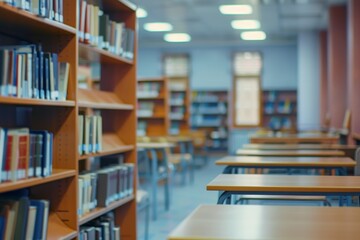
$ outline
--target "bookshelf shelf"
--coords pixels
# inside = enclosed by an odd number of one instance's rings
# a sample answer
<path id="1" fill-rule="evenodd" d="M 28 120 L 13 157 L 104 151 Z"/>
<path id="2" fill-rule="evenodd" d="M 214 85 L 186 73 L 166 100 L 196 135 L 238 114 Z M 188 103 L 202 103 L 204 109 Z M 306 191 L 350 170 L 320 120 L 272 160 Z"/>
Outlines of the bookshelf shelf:
<path id="1" fill-rule="evenodd" d="M 35 15 L 26 11 L 16 8 L 4 3 L 0 3 L 0 23 L 1 31 L 8 33 L 14 36 L 22 37 L 27 36 L 25 37 L 31 39 L 37 35 L 76 35 L 76 29 L 63 23 L 58 22 L 47 19 L 42 18 Z M 11 20 L 11 24 L 7 23 Z"/>
<path id="2" fill-rule="evenodd" d="M 24 105 L 43 106 L 64 107 L 74 107 L 75 105 L 75 101 L 70 100 L 66 101 L 58 101 L 48 100 L 34 99 L 22 98 L 10 97 L 6 97 L 0 96 L 0 102 L 3 104 L 20 105 Z"/>
<path id="3" fill-rule="evenodd" d="M 135 108 L 131 105 L 129 104 L 124 104 L 122 101 L 115 93 L 111 92 L 102 91 L 96 90 L 82 89 L 78 89 L 79 107 L 85 108 L 102 109 L 124 110 L 132 110 Z"/>
<path id="4" fill-rule="evenodd" d="M 102 151 L 97 153 L 92 154 L 88 154 L 79 156 L 79 160 L 88 159 L 86 158 L 93 157 L 98 157 L 122 153 L 134 150 L 135 149 L 134 145 L 128 145 L 124 144 L 120 138 L 115 134 L 111 133 L 108 133 L 103 135 L 102 139 L 102 143 L 103 147 Z"/>
<path id="5" fill-rule="evenodd" d="M 263 123 L 263 127 L 270 129 L 274 128 L 279 129 L 283 131 L 296 131 L 297 113 L 297 94 L 296 90 L 286 90 L 264 90 L 262 96 L 263 110 L 262 115 Z"/>
<path id="6" fill-rule="evenodd" d="M 34 186 L 63 179 L 75 176 L 77 171 L 73 170 L 53 169 L 53 171 L 52 175 L 47 177 L 41 178 L 32 178 L 21 180 L 14 182 L 6 182 L 0 183 L 0 193 L 11 191 L 15 190 Z"/>
<path id="7" fill-rule="evenodd" d="M 81 43 L 79 43 L 79 53 L 80 61 L 83 62 L 98 62 L 116 64 L 121 64 L 132 65 L 134 62 L 125 58 L 121 57 L 110 52 L 106 50 L 100 49 L 87 44 Z"/>
<path id="8" fill-rule="evenodd" d="M 206 132 L 206 146 L 210 149 L 217 151 L 222 151 L 227 149 L 228 145 L 228 107 L 227 103 L 228 97 L 228 90 L 209 90 L 203 89 L 201 90 L 197 90 L 192 92 L 192 102 L 191 121 L 191 125 L 193 129 L 200 129 Z"/>
<path id="9" fill-rule="evenodd" d="M 56 213 L 50 213 L 49 216 L 48 226 L 47 239 L 63 239 L 61 240 L 74 239 L 77 235 L 77 231 L 70 228 L 66 225 L 61 220 L 57 215 Z"/>
<path id="10" fill-rule="evenodd" d="M 138 122 L 138 135 L 141 136 L 145 135 L 150 136 L 164 136 L 168 135 L 169 123 L 169 103 L 168 80 L 166 77 L 157 77 L 153 78 L 144 78 L 138 79 L 138 94 L 137 92 L 138 110 L 137 114 Z"/>
<path id="11" fill-rule="evenodd" d="M 82 225 L 104 214 L 105 213 L 115 209 L 129 202 L 135 198 L 134 195 L 133 195 L 126 197 L 110 204 L 108 207 L 104 208 L 96 208 L 90 212 L 79 218 L 79 225 Z"/>
<path id="12" fill-rule="evenodd" d="M 106 11 L 112 12 L 110 11 L 135 11 L 136 9 L 136 5 L 135 5 L 129 1 L 125 0 L 119 0 L 114 2 L 114 0 L 104 0 L 102 1 L 105 12 Z"/>

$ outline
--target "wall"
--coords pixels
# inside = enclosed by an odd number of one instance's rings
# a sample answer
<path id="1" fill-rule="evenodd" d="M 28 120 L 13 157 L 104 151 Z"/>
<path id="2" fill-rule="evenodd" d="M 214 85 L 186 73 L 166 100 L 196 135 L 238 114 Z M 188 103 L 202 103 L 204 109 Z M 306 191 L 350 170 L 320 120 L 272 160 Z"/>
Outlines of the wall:
<path id="1" fill-rule="evenodd" d="M 237 51 L 243 51 L 250 50 L 262 52 L 264 61 L 263 76 L 262 83 L 264 89 L 297 89 L 297 48 L 296 44 L 282 46 L 248 47 L 244 48 L 228 47 L 216 47 L 178 48 L 176 51 L 167 49 L 153 48 L 139 49 L 138 72 L 138 77 L 152 77 L 162 75 L 162 56 L 164 53 L 177 52 L 189 53 L 191 60 L 191 87 L 194 89 L 230 89 L 232 82 L 232 54 Z"/>
<path id="2" fill-rule="evenodd" d="M 320 95 L 319 97 L 320 89 L 320 72 L 319 67 L 320 63 L 319 50 L 319 32 L 303 32 L 298 35 L 298 110 L 297 119 L 298 123 L 297 125 L 299 130 L 309 130 L 320 129 Z"/>

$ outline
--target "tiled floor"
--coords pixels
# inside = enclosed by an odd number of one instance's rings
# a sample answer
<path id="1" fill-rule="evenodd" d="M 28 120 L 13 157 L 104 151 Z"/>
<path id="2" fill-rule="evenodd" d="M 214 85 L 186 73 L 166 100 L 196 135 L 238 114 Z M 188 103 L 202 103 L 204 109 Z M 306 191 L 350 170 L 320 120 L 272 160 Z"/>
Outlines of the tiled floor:
<path id="1" fill-rule="evenodd" d="M 190 213 L 200 204 L 206 203 L 209 204 L 216 204 L 217 197 L 217 193 L 206 191 L 206 184 L 222 171 L 222 167 L 215 166 L 214 161 L 220 157 L 210 157 L 206 165 L 198 168 L 195 171 L 195 177 L 193 185 L 188 182 L 183 187 L 179 174 L 175 174 L 175 177 L 171 191 L 171 203 L 169 211 L 165 211 L 163 188 L 160 185 L 158 192 L 158 216 L 156 221 L 150 220 L 149 240 L 165 240 L 169 233 Z M 138 215 L 138 240 L 144 239 L 144 212 L 140 212 Z M 151 189 L 145 188 L 149 191 Z"/>

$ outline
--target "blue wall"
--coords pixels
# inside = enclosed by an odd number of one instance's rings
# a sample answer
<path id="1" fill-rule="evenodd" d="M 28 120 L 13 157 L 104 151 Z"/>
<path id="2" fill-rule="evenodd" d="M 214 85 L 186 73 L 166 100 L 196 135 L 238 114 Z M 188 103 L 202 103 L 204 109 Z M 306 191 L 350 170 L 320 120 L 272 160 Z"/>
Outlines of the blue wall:
<path id="1" fill-rule="evenodd" d="M 233 53 L 237 51 L 245 51 L 250 50 L 262 52 L 264 62 L 262 83 L 264 89 L 297 89 L 297 47 L 294 43 L 293 45 L 278 46 L 278 45 L 271 46 L 238 48 L 234 47 L 202 47 L 182 48 L 175 51 L 167 49 L 153 48 L 139 49 L 138 72 L 138 77 L 154 77 L 162 75 L 162 55 L 166 53 L 177 52 L 190 54 L 191 62 L 191 72 L 190 76 L 192 89 L 230 89 L 232 81 L 232 61 Z"/>

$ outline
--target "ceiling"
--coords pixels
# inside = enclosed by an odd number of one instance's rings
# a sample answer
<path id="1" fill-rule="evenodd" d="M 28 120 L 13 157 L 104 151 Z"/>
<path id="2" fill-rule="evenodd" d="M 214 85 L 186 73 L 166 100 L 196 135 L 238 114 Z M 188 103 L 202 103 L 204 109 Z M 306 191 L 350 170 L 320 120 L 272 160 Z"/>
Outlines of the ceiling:
<path id="1" fill-rule="evenodd" d="M 241 30 L 234 30 L 231 26 L 231 20 L 238 19 L 255 19 L 260 21 L 261 29 L 267 33 L 267 39 L 260 44 L 290 43 L 296 41 L 297 32 L 325 29 L 327 26 L 328 14 L 328 6 L 334 4 L 344 4 L 347 0 L 134 0 L 135 3 L 146 10 L 149 16 L 139 19 L 139 44 L 144 47 L 170 46 L 174 46 L 174 43 L 166 43 L 163 39 L 164 32 L 149 32 L 144 30 L 143 25 L 147 22 L 170 22 L 173 26 L 173 32 L 185 32 L 190 34 L 192 39 L 191 43 L 177 43 L 182 45 L 207 44 L 244 44 L 252 44 L 255 42 L 242 41 L 240 37 Z M 253 13 L 249 15 L 224 15 L 220 13 L 219 8 L 220 4 L 250 4 L 253 8 Z"/>

